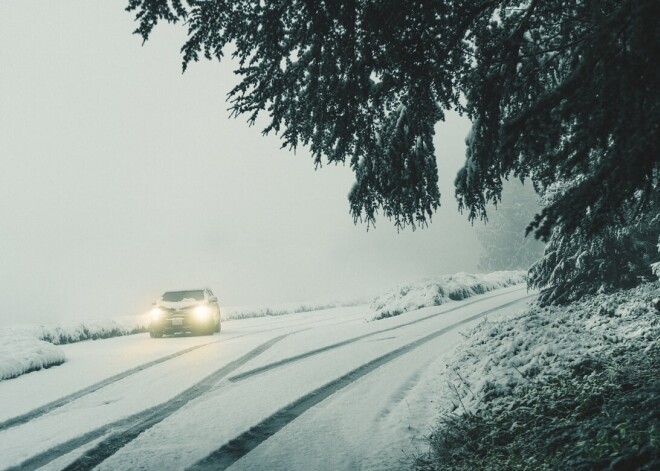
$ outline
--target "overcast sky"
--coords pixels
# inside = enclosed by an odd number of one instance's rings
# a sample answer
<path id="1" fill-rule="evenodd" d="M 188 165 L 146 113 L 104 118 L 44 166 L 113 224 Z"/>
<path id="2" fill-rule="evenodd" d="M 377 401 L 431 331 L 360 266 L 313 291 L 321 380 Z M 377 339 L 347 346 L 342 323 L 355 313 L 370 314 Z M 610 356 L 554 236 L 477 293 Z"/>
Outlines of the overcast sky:
<path id="1" fill-rule="evenodd" d="M 472 226 L 456 210 L 452 182 L 464 158 L 464 139 L 470 123 L 453 115 L 436 130 L 443 206 L 428 229 L 398 233 L 389 220 L 382 219 L 367 233 L 365 225 L 353 225 L 346 197 L 354 179 L 350 167 L 325 166 L 316 172 L 307 150 L 281 151 L 278 136 L 261 137 L 260 127 L 248 127 L 243 118 L 229 120 L 225 95 L 235 82 L 231 63 L 204 62 L 195 64 L 182 76 L 179 50 L 186 36 L 182 26 L 158 28 L 145 46 L 132 32 L 136 25 L 120 0 L 77 1 L 1 0 L 0 9 L 0 320 L 11 323 L 42 322 L 135 314 L 148 309 L 150 301 L 164 290 L 211 286 L 224 305 L 247 305 L 344 298 L 373 294 L 401 282 L 459 271 L 475 271 L 479 248 Z"/>

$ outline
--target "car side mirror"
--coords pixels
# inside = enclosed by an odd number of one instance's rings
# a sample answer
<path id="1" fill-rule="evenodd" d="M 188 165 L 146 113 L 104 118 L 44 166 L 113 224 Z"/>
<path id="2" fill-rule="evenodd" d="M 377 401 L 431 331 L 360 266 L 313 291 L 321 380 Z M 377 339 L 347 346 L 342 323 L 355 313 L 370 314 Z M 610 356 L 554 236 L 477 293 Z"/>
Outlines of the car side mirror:
<path id="1" fill-rule="evenodd" d="M 151 304 L 152 306 L 156 306 L 157 304 L 157 300 L 153 300 Z"/>
<path id="2" fill-rule="evenodd" d="M 217 297 L 215 296 L 211 296 L 209 299 L 210 302 L 214 303 L 218 301 Z"/>

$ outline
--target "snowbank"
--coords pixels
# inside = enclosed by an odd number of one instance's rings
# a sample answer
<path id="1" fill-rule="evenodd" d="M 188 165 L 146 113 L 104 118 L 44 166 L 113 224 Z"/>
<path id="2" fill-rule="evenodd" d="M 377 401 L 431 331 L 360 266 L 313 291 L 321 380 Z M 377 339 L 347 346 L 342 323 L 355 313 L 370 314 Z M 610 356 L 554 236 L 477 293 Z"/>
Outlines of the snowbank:
<path id="1" fill-rule="evenodd" d="M 646 284 L 632 290 L 586 297 L 567 306 L 533 307 L 525 312 L 496 322 L 483 322 L 472 331 L 463 345 L 448 360 L 446 373 L 447 383 L 438 389 L 441 401 L 437 425 L 427 437 L 428 451 L 414 457 L 416 470 L 465 469 L 660 469 L 660 435 L 657 412 L 660 408 L 658 375 L 660 358 L 660 310 L 653 302 L 660 294 L 660 282 Z"/>
<path id="2" fill-rule="evenodd" d="M 221 316 L 223 320 L 232 320 L 282 315 L 318 311 L 340 307 L 349 307 L 364 303 L 362 300 L 354 300 L 350 301 L 320 302 L 287 303 L 277 305 L 261 306 L 229 306 L 221 307 Z"/>
<path id="3" fill-rule="evenodd" d="M 63 323 L 50 326 L 42 325 L 25 325 L 0 328 L 0 381 L 16 377 L 26 373 L 61 364 L 65 361 L 65 354 L 57 345 L 87 340 L 107 338 L 130 334 L 145 331 L 148 324 L 148 318 L 144 316 L 133 316 L 124 318 Z"/>
<path id="4" fill-rule="evenodd" d="M 148 331 L 149 319 L 149 312 L 138 316 L 127 316 L 111 319 L 61 323 L 53 325 L 25 325 L 0 328 L 0 381 L 16 377 L 26 373 L 61 364 L 66 360 L 64 353 L 57 345 L 89 340 L 103 339 Z M 223 320 L 271 316 L 314 311 L 358 304 L 357 302 L 329 302 L 324 303 L 292 303 L 270 306 L 220 307 Z"/>
<path id="5" fill-rule="evenodd" d="M 92 340 L 108 338 L 131 334 L 146 331 L 148 324 L 148 318 L 145 316 L 136 316 L 117 319 L 94 320 L 56 324 L 52 326 L 38 325 L 27 326 L 23 329 L 30 332 L 37 338 L 51 343 L 56 345 L 61 344 L 73 343 L 86 340 Z"/>
<path id="6" fill-rule="evenodd" d="M 16 377 L 29 372 L 52 366 L 61 364 L 66 360 L 63 351 L 54 345 L 26 334 L 19 335 L 4 333 L 0 335 L 0 381 Z"/>
<path id="7" fill-rule="evenodd" d="M 517 386 L 530 382 L 544 382 L 567 372 L 580 371 L 587 363 L 599 361 L 603 358 L 620 356 L 623 350 L 644 352 L 660 343 L 660 314 L 652 304 L 652 300 L 660 295 L 660 282 L 646 284 L 632 290 L 587 297 L 583 300 L 567 306 L 534 307 L 514 318 L 493 322 L 485 321 L 468 334 L 468 340 L 458 348 L 447 367 L 451 378 L 444 395 L 454 400 L 448 409 L 473 411 L 486 405 L 497 413 L 497 407 L 507 407 L 507 401 Z"/>
<path id="8" fill-rule="evenodd" d="M 0 328 L 0 339 L 3 343 L 0 352 L 0 380 L 12 378 L 28 372 L 60 364 L 65 361 L 64 353 L 55 345 L 107 338 L 147 331 L 149 322 L 149 312 L 138 316 L 128 316 L 112 319 L 62 323 L 50 326 L 42 325 L 30 325 Z M 420 283 L 399 288 L 376 298 L 370 306 L 376 311 L 375 318 L 383 318 L 426 306 L 442 304 L 450 300 L 460 300 L 476 294 L 525 282 L 525 272 L 514 272 L 499 272 L 483 275 L 473 275 L 462 273 L 424 281 Z M 229 306 L 221 307 L 222 320 L 231 320 L 309 312 L 361 304 L 362 300 L 347 301 L 290 303 L 265 306 Z"/>
<path id="9" fill-rule="evenodd" d="M 395 316 L 405 312 L 429 306 L 437 306 L 452 300 L 460 300 L 490 291 L 526 282 L 526 271 L 500 271 L 487 274 L 473 274 L 461 273 L 426 279 L 416 283 L 402 286 L 389 291 L 375 298 L 370 306 L 375 312 L 370 320 L 376 320 Z"/>

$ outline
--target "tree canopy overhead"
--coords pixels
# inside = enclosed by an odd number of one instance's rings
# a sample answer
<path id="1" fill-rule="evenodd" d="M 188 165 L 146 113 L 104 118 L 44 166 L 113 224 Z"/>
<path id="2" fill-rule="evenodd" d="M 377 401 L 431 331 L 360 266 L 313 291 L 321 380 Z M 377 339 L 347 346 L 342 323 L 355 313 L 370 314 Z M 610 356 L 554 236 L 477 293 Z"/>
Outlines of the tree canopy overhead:
<path id="1" fill-rule="evenodd" d="M 658 195 L 659 166 L 660 88 L 660 1 L 650 0 L 129 0 L 127 9 L 134 12 L 139 25 L 136 31 L 146 41 L 158 21 L 185 22 L 190 36 L 182 48 L 184 68 L 203 57 L 220 60 L 227 50 L 237 59 L 239 81 L 229 95 L 233 115 L 246 115 L 251 124 L 262 111 L 271 119 L 264 132 L 279 132 L 286 147 L 309 146 L 315 162 L 348 162 L 357 178 L 349 197 L 352 216 L 373 222 L 379 210 L 398 226 L 424 224 L 440 203 L 434 142 L 434 127 L 451 108 L 469 116 L 474 126 L 468 140 L 466 165 L 455 179 L 459 206 L 473 219 L 485 216 L 487 204 L 500 199 L 503 177 L 530 178 L 539 190 L 561 181 L 575 182 L 568 191 L 545 208 L 531 225 L 539 237 L 548 238 L 553 227 L 598 232 L 633 206 L 632 214 L 646 212 Z"/>

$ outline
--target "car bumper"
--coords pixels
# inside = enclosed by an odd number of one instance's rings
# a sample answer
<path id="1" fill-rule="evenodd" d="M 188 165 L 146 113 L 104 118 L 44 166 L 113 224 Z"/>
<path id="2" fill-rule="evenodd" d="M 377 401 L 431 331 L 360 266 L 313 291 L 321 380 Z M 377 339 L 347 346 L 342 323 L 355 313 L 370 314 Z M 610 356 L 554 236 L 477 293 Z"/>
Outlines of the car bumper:
<path id="1" fill-rule="evenodd" d="M 164 333 L 165 334 L 170 334 L 188 332 L 204 331 L 210 329 L 213 324 L 213 320 L 199 321 L 201 320 L 177 317 L 166 318 L 156 321 L 152 321 L 150 325 L 150 330 Z"/>

